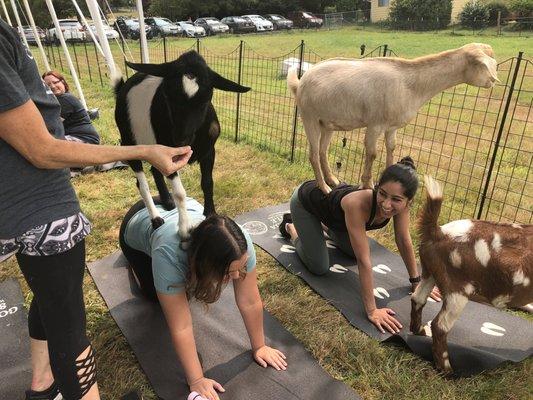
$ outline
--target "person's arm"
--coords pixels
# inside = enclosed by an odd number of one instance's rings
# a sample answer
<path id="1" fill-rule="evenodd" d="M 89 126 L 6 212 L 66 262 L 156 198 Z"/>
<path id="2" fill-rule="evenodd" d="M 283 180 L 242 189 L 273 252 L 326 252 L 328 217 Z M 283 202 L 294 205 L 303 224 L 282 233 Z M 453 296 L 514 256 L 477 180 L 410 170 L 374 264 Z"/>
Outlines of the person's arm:
<path id="1" fill-rule="evenodd" d="M 364 198 L 360 197 L 347 199 L 343 205 L 345 216 L 345 220 L 350 240 L 355 257 L 356 257 L 361 287 L 361 294 L 367 316 L 372 323 L 383 333 L 385 333 L 385 329 L 392 333 L 397 333 L 402 327 L 400 323 L 393 317 L 394 311 L 388 308 L 378 309 L 376 305 L 373 290 L 374 286 L 373 282 L 372 267 L 368 242 L 365 227 L 367 214 L 365 213 Z"/>
<path id="2" fill-rule="evenodd" d="M 415 278 L 419 277 L 415 254 L 410 233 L 409 226 L 410 223 L 409 210 L 407 209 L 394 217 L 394 223 L 395 241 L 401 256 L 406 266 L 410 278 Z M 437 301 L 441 300 L 440 292 L 436 286 L 435 286 L 430 294 L 431 298 Z M 417 282 L 411 284 L 412 293 L 416 288 L 419 282 Z"/>
<path id="3" fill-rule="evenodd" d="M 38 168 L 47 169 L 56 169 L 79 166 L 103 164 L 109 162 L 129 160 L 146 160 L 165 175 L 169 175 L 186 165 L 192 153 L 189 147 L 172 148 L 160 145 L 116 146 L 96 145 L 60 140 L 53 137 L 48 131 L 42 117 L 33 101 L 29 100 L 22 105 L 0 113 L 0 137 L 10 145 L 32 164 Z"/>
<path id="4" fill-rule="evenodd" d="M 223 388 L 218 382 L 204 377 L 201 365 L 198 356 L 193 332 L 192 319 L 188 301 L 185 292 L 174 294 L 165 294 L 157 292 L 157 295 L 168 325 L 174 349 L 185 372 L 186 378 L 191 391 L 195 391 L 204 397 L 211 400 L 219 400 L 216 390 L 223 392 Z"/>
<path id="5" fill-rule="evenodd" d="M 265 345 L 263 325 L 263 308 L 257 284 L 257 273 L 255 269 L 248 273 L 244 279 L 233 280 L 235 298 L 236 302 L 243 319 L 250 341 L 254 358 L 258 364 L 264 367 L 270 365 L 278 370 L 285 370 L 287 365 L 284 354 L 277 350 Z"/>

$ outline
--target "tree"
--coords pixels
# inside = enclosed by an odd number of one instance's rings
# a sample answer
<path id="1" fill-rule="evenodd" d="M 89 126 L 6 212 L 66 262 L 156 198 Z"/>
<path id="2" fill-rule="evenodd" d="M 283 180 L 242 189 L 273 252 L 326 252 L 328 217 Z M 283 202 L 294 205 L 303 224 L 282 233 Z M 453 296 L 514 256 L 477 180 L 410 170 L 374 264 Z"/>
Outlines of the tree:
<path id="1" fill-rule="evenodd" d="M 487 26 L 489 21 L 489 10 L 487 6 L 477 1 L 471 1 L 466 4 L 462 10 L 459 15 L 460 22 L 463 27 L 468 27 L 474 29 L 481 29 Z"/>
<path id="2" fill-rule="evenodd" d="M 439 29 L 447 27 L 451 20 L 452 0 L 394 0 L 390 7 L 389 16 L 389 21 L 394 28 L 417 30 L 426 30 Z"/>

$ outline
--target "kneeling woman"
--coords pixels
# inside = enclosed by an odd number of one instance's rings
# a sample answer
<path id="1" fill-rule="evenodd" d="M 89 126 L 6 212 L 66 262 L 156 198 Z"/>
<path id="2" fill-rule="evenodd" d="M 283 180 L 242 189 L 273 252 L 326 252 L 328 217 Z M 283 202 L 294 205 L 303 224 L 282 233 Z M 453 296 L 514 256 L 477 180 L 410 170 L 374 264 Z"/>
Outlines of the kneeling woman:
<path id="1" fill-rule="evenodd" d="M 157 229 L 153 230 L 148 212 L 141 201 L 134 205 L 125 216 L 120 229 L 120 245 L 144 294 L 155 301 L 159 300 L 168 325 L 175 350 L 184 369 L 190 389 L 211 400 L 218 400 L 217 391 L 225 391 L 218 382 L 204 377 L 196 349 L 188 298 L 192 297 L 206 304 L 217 301 L 225 284 L 232 280 L 237 305 L 241 314 L 249 336 L 255 361 L 263 367 L 270 365 L 278 370 L 285 370 L 287 365 L 284 354 L 277 350 L 265 345 L 263 329 L 263 308 L 257 284 L 256 261 L 255 251 L 250 237 L 230 218 L 218 215 L 203 217 L 203 206 L 193 199 L 187 198 L 187 207 L 191 222 L 198 225 L 193 229 L 187 251 L 182 250 L 176 227 L 179 216 L 176 208 L 167 212 L 159 205 L 159 212 L 166 222 Z"/>
<path id="2" fill-rule="evenodd" d="M 283 235 L 290 238 L 300 258 L 311 272 L 318 275 L 324 274 L 329 271 L 329 257 L 323 233 L 323 225 L 327 228 L 328 235 L 343 252 L 357 259 L 362 292 L 362 297 L 368 318 L 381 332 L 397 333 L 403 327 L 394 316 L 394 311 L 389 308 L 377 309 L 373 293 L 372 265 L 366 231 L 382 228 L 393 218 L 396 244 L 408 271 L 413 291 L 420 280 L 409 230 L 409 209 L 418 187 L 418 180 L 413 161 L 408 157 L 384 170 L 375 189 L 360 189 L 356 186 L 342 184 L 333 189 L 328 195 L 324 195 L 314 181 L 305 182 L 295 190 L 290 202 L 291 215 L 285 215 L 280 230 Z M 438 290 L 433 290 L 432 298 L 440 300 Z"/>

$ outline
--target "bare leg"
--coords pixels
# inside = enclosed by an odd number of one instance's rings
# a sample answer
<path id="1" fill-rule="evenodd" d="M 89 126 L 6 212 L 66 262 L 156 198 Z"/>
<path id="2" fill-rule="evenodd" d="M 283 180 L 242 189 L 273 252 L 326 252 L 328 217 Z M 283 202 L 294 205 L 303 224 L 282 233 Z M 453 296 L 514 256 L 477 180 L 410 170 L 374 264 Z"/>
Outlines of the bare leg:
<path id="1" fill-rule="evenodd" d="M 321 130 L 318 122 L 313 119 L 305 118 L 302 114 L 302 119 L 309 144 L 309 159 L 313 169 L 317 183 L 318 187 L 326 194 L 330 192 L 331 188 L 327 185 L 324 179 L 320 165 L 320 156 L 319 152 L 320 148 L 320 140 Z"/>
<path id="2" fill-rule="evenodd" d="M 35 391 L 43 391 L 49 388 L 54 381 L 54 378 L 51 370 L 48 349 L 48 343 L 47 341 L 30 338 L 32 374 L 32 378 L 31 389 Z"/>
<path id="3" fill-rule="evenodd" d="M 367 127 L 364 141 L 365 145 L 365 161 L 363 173 L 361 177 L 362 187 L 366 189 L 370 189 L 373 187 L 372 174 L 372 165 L 376 157 L 377 153 L 376 145 L 379 132 L 376 128 L 372 127 Z"/>
<path id="4" fill-rule="evenodd" d="M 339 180 L 335 177 L 331 171 L 329 164 L 328 157 L 328 153 L 329 145 L 334 131 L 324 128 L 322 125 L 321 127 L 320 148 L 319 153 L 319 157 L 320 161 L 321 169 L 324 175 L 326 183 L 330 186 L 334 187 L 339 185 Z"/>
<path id="5" fill-rule="evenodd" d="M 393 164 L 394 162 L 393 154 L 396 146 L 396 130 L 389 130 L 385 132 L 385 142 L 387 154 L 386 159 L 386 165 L 387 167 Z"/>

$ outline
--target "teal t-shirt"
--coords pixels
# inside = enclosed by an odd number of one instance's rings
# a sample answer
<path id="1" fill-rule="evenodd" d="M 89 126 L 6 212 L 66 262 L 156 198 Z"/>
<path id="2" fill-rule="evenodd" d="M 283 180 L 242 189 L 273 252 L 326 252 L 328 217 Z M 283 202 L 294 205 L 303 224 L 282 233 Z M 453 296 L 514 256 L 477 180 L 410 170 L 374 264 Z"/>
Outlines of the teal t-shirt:
<path id="1" fill-rule="evenodd" d="M 176 294 L 184 290 L 189 269 L 187 255 L 179 246 L 180 242 L 177 231 L 179 216 L 177 209 L 167 211 L 161 206 L 157 206 L 159 212 L 165 223 L 155 230 L 152 228 L 150 216 L 147 209 L 143 208 L 132 217 L 126 227 L 124 237 L 125 243 L 134 249 L 143 252 L 152 258 L 152 269 L 156 291 L 165 294 Z M 193 198 L 186 198 L 186 206 L 191 224 L 196 225 L 206 218 L 203 214 L 203 206 Z M 247 249 L 248 259 L 246 267 L 248 273 L 254 270 L 256 262 L 256 256 L 252 241 L 248 233 L 243 230 L 247 243 Z"/>

